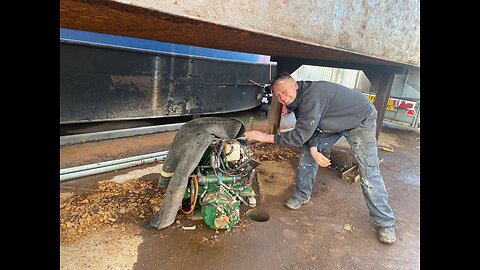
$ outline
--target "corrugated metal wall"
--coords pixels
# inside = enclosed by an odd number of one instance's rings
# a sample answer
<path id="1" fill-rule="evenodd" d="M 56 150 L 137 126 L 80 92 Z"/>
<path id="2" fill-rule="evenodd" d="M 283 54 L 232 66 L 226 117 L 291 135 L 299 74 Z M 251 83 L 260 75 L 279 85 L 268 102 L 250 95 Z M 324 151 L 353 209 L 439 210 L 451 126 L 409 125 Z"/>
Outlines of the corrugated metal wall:
<path id="1" fill-rule="evenodd" d="M 418 127 L 420 123 L 420 79 L 419 72 L 409 72 L 411 73 L 397 75 L 395 76 L 391 92 L 391 97 L 399 99 L 412 101 L 416 102 L 415 107 L 415 116 L 405 114 L 408 110 L 399 108 L 393 108 L 393 110 L 386 110 L 385 119 L 389 120 L 413 127 Z M 292 77 L 297 80 L 323 80 L 333 82 L 352 88 L 357 89 L 365 93 L 374 93 L 371 89 L 371 85 L 365 74 L 360 70 L 343 69 L 317 66 L 302 65 L 302 66 L 292 73 Z"/>
<path id="2" fill-rule="evenodd" d="M 317 66 L 302 65 L 302 66 L 295 71 L 292 75 L 296 80 L 319 80 L 332 81 L 333 73 L 334 69 L 325 67 Z"/>

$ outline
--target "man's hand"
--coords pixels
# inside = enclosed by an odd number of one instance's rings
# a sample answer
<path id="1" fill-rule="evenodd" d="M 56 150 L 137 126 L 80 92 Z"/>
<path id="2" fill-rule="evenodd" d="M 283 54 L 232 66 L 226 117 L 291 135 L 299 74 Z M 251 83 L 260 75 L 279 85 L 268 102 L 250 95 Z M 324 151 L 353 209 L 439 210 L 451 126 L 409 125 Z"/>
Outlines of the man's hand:
<path id="1" fill-rule="evenodd" d="M 331 164 L 330 159 L 326 158 L 324 155 L 319 152 L 318 153 L 317 147 L 311 147 L 310 150 L 310 152 L 312 156 L 318 164 L 322 167 L 326 167 L 330 165 Z"/>
<path id="2" fill-rule="evenodd" d="M 261 142 L 275 143 L 274 142 L 274 135 L 272 134 L 268 134 L 258 131 L 253 130 L 251 131 L 246 131 L 244 134 L 247 138 Z"/>

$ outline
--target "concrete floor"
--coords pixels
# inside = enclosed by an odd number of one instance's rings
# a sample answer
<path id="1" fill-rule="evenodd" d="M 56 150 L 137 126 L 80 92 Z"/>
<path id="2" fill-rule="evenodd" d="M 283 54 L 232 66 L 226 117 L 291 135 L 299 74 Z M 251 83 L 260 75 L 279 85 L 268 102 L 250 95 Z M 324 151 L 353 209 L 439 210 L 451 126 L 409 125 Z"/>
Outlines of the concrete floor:
<path id="1" fill-rule="evenodd" d="M 396 218 L 397 242 L 391 246 L 378 242 L 373 224 L 371 224 L 359 182 L 348 184 L 341 181 L 337 173 L 325 168 L 320 168 L 315 183 L 311 202 L 295 211 L 285 208 L 283 204 L 293 192 L 294 179 L 298 158 L 290 158 L 277 166 L 286 169 L 278 186 L 278 192 L 266 194 L 256 183 L 258 206 L 264 209 L 271 215 L 267 222 L 254 222 L 242 215 L 242 221 L 233 231 L 216 233 L 203 224 L 202 220 L 194 220 L 178 215 L 179 224 L 174 224 L 162 230 L 148 230 L 145 223 L 137 222 L 126 224 L 121 229 L 109 227 L 83 237 L 78 241 L 60 246 L 60 265 L 62 269 L 168 269 L 372 269 L 420 269 L 420 150 L 419 133 L 384 127 L 380 136 L 379 145 L 392 147 L 396 152 L 389 152 L 379 149 L 379 156 L 383 161 L 380 166 L 390 197 L 390 203 Z M 60 152 L 62 168 L 128 156 L 166 150 L 175 133 L 167 133 L 120 139 L 95 143 L 62 147 Z M 95 192 L 96 183 L 123 175 L 153 181 L 158 179 L 158 164 L 150 164 L 61 183 L 60 188 L 61 195 Z M 255 129 L 265 129 L 265 122 L 253 123 Z M 335 146 L 348 149 L 346 142 L 342 140 Z M 182 226 L 196 226 L 196 230 L 183 230 Z"/>

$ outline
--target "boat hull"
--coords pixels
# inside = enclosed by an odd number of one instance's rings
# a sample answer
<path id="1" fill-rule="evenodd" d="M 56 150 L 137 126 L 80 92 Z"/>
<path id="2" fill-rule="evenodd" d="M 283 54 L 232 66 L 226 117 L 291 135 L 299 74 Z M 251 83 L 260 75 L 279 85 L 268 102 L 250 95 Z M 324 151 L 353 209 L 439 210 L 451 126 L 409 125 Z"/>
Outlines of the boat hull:
<path id="1" fill-rule="evenodd" d="M 264 95 L 264 89 L 252 82 L 265 84 L 276 70 L 270 64 L 242 62 L 143 50 L 120 48 L 102 45 L 85 44 L 60 41 L 60 124 L 139 119 L 216 114 L 246 110 L 259 106 Z"/>

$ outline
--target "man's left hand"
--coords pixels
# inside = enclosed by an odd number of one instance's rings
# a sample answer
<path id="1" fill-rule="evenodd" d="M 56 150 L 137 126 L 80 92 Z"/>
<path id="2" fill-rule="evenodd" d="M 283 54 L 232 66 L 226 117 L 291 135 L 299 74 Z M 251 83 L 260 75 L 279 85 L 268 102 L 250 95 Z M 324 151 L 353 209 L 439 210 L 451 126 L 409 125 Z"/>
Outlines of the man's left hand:
<path id="1" fill-rule="evenodd" d="M 311 147 L 310 150 L 310 152 L 315 161 L 322 167 L 326 167 L 330 165 L 331 165 L 331 161 L 322 154 L 319 151 L 318 153 L 317 147 Z"/>

